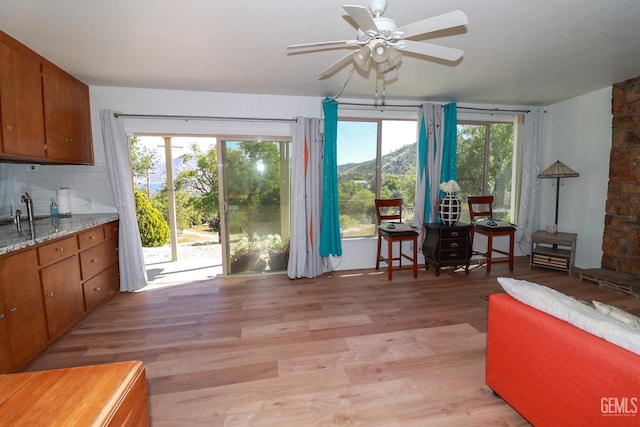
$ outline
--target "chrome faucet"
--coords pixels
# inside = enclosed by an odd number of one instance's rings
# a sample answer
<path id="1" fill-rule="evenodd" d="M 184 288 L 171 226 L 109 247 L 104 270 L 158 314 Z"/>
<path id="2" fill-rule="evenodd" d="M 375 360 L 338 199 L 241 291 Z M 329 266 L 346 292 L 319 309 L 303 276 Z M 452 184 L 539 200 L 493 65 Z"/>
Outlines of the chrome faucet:
<path id="1" fill-rule="evenodd" d="M 15 221 L 16 228 L 18 233 L 21 233 L 22 231 L 21 218 L 21 214 L 22 214 L 21 210 L 17 209 L 15 212 L 14 223 Z"/>
<path id="2" fill-rule="evenodd" d="M 27 216 L 29 223 L 31 235 L 31 239 L 35 241 L 35 231 L 33 219 L 33 202 L 31 198 L 28 193 L 25 192 L 22 196 L 21 199 L 22 202 L 25 203 L 27 211 Z"/>

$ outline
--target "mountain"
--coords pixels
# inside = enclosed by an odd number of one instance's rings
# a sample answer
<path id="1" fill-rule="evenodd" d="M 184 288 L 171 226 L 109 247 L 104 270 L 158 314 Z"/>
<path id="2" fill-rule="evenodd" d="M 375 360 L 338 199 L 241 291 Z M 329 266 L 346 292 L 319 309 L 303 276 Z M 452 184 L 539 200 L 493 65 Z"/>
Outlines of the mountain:
<path id="1" fill-rule="evenodd" d="M 416 151 L 417 147 L 416 143 L 405 145 L 405 146 L 381 157 L 382 174 L 395 175 L 404 175 L 411 167 L 415 167 L 417 159 L 417 155 Z M 353 163 L 338 165 L 338 176 L 353 180 L 369 180 L 375 178 L 376 166 L 376 162 L 374 158 L 373 160 L 357 163 Z"/>

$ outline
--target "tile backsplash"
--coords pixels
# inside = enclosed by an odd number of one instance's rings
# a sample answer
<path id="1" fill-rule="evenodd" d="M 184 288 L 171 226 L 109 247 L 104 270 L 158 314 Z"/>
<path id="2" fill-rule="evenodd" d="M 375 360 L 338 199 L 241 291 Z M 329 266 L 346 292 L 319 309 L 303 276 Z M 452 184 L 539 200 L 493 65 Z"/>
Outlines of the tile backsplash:
<path id="1" fill-rule="evenodd" d="M 88 166 L 73 166 L 18 164 L 14 165 L 14 192 L 13 209 L 24 209 L 20 200 L 21 193 L 28 192 L 33 199 L 34 215 L 49 215 L 51 201 L 56 199 L 56 190 L 62 187 L 70 187 L 72 214 L 110 213 L 117 213 L 115 201 L 105 163 Z M 1 212 L 0 217 L 5 217 L 9 213 Z"/>

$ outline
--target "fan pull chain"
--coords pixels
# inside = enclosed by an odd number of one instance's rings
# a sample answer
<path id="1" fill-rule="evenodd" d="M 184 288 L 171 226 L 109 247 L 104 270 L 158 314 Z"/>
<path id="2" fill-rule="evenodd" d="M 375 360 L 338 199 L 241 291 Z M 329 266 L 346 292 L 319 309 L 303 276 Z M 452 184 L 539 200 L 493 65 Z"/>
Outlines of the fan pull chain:
<path id="1" fill-rule="evenodd" d="M 348 73 L 344 82 L 342 86 L 334 97 L 335 100 L 337 100 L 345 88 L 352 76 L 355 70 L 355 64 L 352 64 L 352 66 Z"/>

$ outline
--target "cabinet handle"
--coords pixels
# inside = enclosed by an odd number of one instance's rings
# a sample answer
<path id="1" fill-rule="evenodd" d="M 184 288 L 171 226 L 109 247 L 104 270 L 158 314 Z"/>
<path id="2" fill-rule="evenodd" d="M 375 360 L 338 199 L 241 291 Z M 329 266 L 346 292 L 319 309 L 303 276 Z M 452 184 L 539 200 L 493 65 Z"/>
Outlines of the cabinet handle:
<path id="1" fill-rule="evenodd" d="M 52 298 L 54 297 L 54 293 L 52 292 L 51 292 L 47 294 L 47 297 Z"/>
<path id="2" fill-rule="evenodd" d="M 452 233 L 451 231 L 451 236 L 454 237 L 458 237 L 459 233 L 457 231 L 453 231 Z"/>
<path id="3" fill-rule="evenodd" d="M 458 246 L 458 244 L 454 242 L 449 245 L 453 248 L 457 248 Z"/>
<path id="4" fill-rule="evenodd" d="M 93 263 L 96 263 L 100 261 L 97 259 L 91 259 L 92 264 Z"/>
<path id="5" fill-rule="evenodd" d="M 12 313 L 16 313 L 17 312 L 17 308 L 16 307 L 12 307 L 9 311 Z"/>
<path id="6" fill-rule="evenodd" d="M 94 235 L 90 235 L 89 238 L 91 240 L 95 240 L 95 236 Z"/>
<path id="7" fill-rule="evenodd" d="M 60 247 L 56 248 L 57 251 L 60 252 L 64 252 L 64 247 Z"/>
<path id="8" fill-rule="evenodd" d="M 4 314 L 0 314 L 0 320 L 4 320 L 5 319 L 5 315 Z"/>
<path id="9" fill-rule="evenodd" d="M 102 288 L 98 287 L 94 289 L 96 292 L 100 292 L 102 290 L 100 289 Z"/>
<path id="10" fill-rule="evenodd" d="M 73 138 L 71 137 L 67 137 L 63 139 L 67 142 L 73 142 Z"/>
<path id="11" fill-rule="evenodd" d="M 6 128 L 7 130 L 11 131 L 12 129 L 12 125 L 7 125 Z"/>

